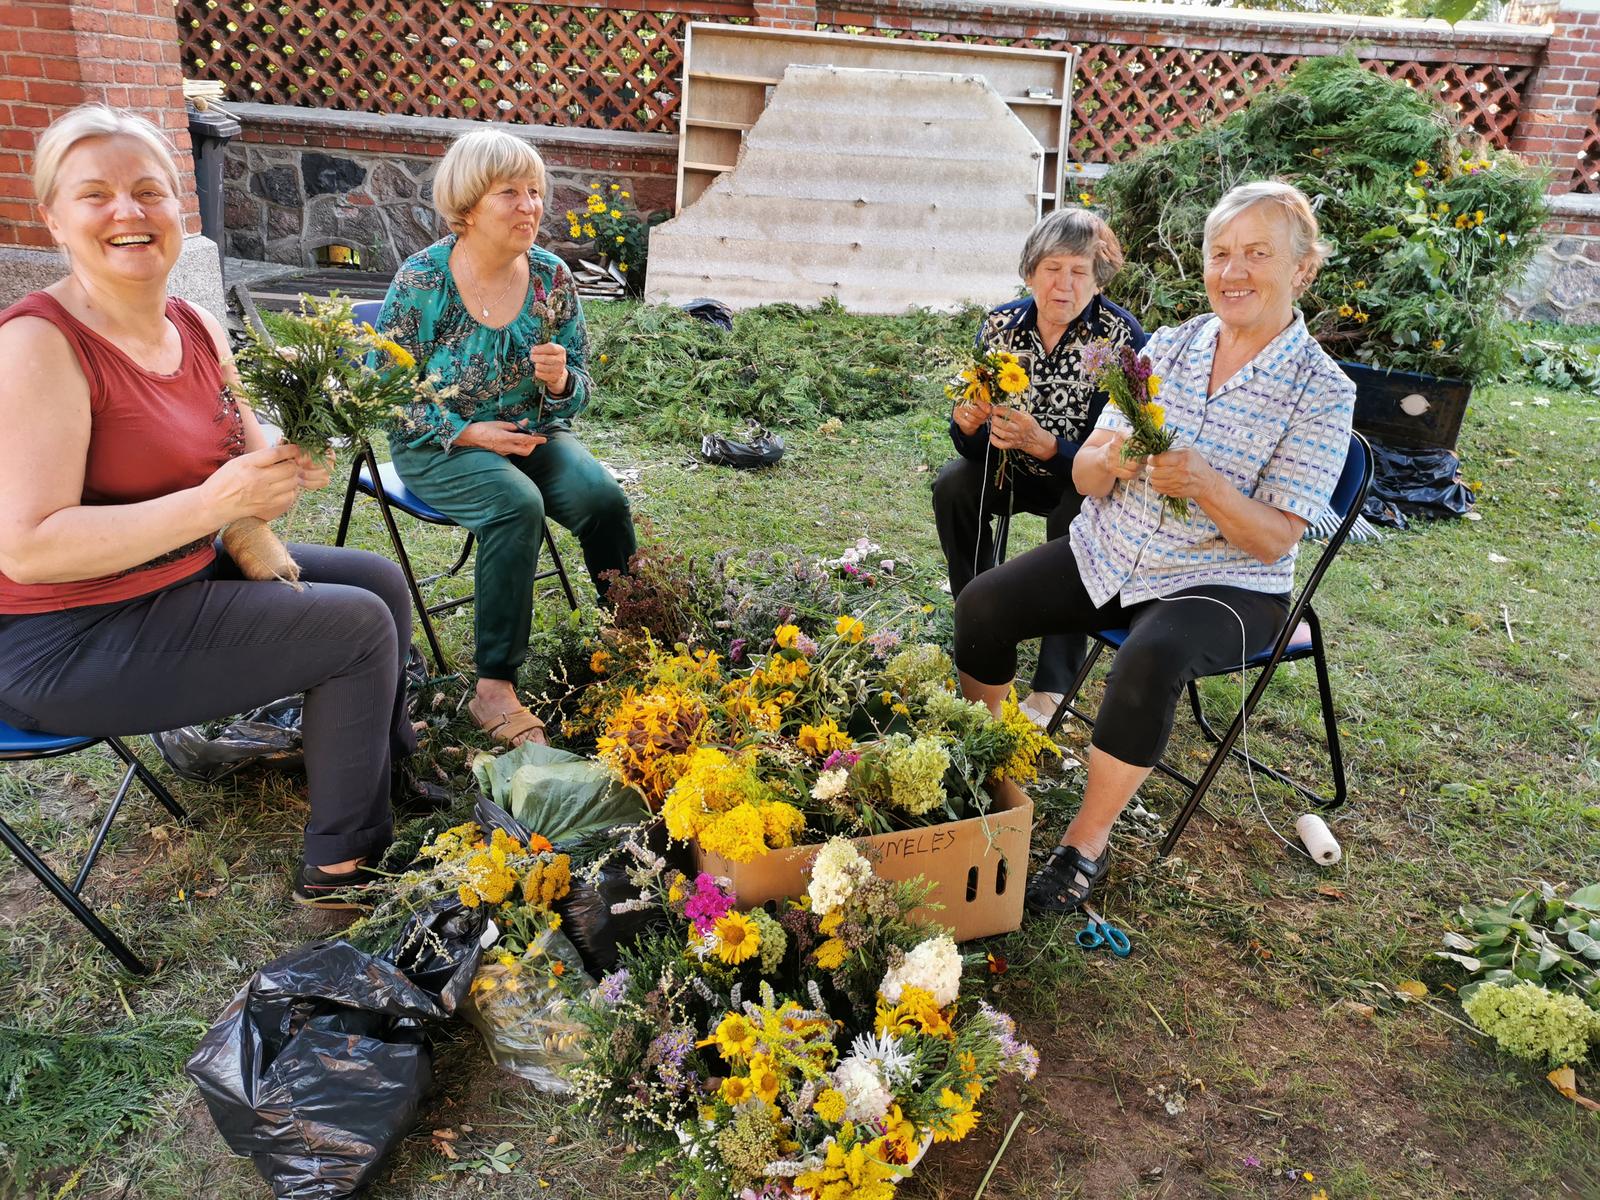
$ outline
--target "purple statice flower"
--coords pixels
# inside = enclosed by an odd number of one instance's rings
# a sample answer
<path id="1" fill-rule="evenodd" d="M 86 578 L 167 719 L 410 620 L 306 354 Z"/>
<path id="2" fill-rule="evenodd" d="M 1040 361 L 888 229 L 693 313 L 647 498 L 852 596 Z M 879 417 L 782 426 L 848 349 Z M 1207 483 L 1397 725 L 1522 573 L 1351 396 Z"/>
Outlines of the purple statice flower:
<path id="1" fill-rule="evenodd" d="M 713 876 L 703 872 L 696 877 L 694 894 L 685 903 L 685 915 L 692 923 L 697 933 L 703 937 L 711 932 L 717 920 L 721 919 L 733 907 L 733 899 L 719 888 Z"/>
<path id="2" fill-rule="evenodd" d="M 817 653 L 819 648 L 817 643 L 806 635 L 802 633 L 797 635 L 795 647 L 805 658 L 811 658 Z"/>
<path id="3" fill-rule="evenodd" d="M 741 637 L 733 639 L 729 647 L 728 656 L 729 662 L 739 662 L 743 660 L 747 644 L 747 640 Z"/>
<path id="4" fill-rule="evenodd" d="M 851 769 L 859 759 L 860 755 L 854 751 L 842 751 L 836 750 L 831 752 L 825 760 L 823 766 L 824 772 L 839 769 Z"/>
<path id="5" fill-rule="evenodd" d="M 630 977 L 630 972 L 624 968 L 606 975 L 602 979 L 600 985 L 600 994 L 606 1002 L 613 1005 L 619 1003 L 625 993 Z"/>
<path id="6" fill-rule="evenodd" d="M 891 630 L 884 630 L 867 637 L 867 643 L 874 657 L 882 661 L 887 659 L 892 651 L 900 645 L 902 640 L 901 636 L 898 632 Z"/>
<path id="7" fill-rule="evenodd" d="M 1085 347 L 1081 353 L 1081 360 L 1084 372 L 1092 378 L 1100 376 L 1113 364 L 1114 352 L 1110 344 L 1104 341 L 1096 341 Z"/>
<path id="8" fill-rule="evenodd" d="M 692 1070 L 684 1071 L 684 1063 L 694 1050 L 694 1037 L 689 1031 L 681 1027 L 673 1027 L 653 1040 L 648 1048 L 646 1061 L 656 1067 L 659 1081 L 671 1091 L 678 1092 L 696 1082 L 697 1074 Z"/>

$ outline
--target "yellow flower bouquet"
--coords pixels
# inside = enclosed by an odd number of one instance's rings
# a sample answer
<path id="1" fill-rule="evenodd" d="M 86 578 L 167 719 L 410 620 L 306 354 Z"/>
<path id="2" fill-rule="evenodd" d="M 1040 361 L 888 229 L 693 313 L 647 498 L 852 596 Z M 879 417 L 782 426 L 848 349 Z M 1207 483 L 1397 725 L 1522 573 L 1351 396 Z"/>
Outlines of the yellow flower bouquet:
<path id="1" fill-rule="evenodd" d="M 981 407 L 1005 406 L 1018 407 L 1031 385 L 1030 377 L 1016 356 L 1006 351 L 992 351 L 987 353 L 975 352 L 961 364 L 956 374 L 946 385 L 945 394 L 948 399 Z M 1003 486 L 1008 462 L 1009 451 L 1000 450 L 994 483 L 998 487 Z"/>

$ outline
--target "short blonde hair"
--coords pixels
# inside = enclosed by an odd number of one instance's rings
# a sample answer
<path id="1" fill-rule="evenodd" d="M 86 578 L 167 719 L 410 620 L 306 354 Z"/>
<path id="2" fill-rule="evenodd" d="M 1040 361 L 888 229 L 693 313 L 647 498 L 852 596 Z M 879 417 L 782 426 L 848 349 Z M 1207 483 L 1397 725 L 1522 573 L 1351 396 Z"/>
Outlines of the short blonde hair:
<path id="1" fill-rule="evenodd" d="M 496 183 L 533 177 L 541 196 L 548 194 L 546 170 L 541 157 L 529 142 L 503 129 L 488 128 L 463 135 L 450 146 L 434 177 L 432 195 L 435 209 L 453 231 L 460 233 L 466 215 Z"/>
<path id="2" fill-rule="evenodd" d="M 147 118 L 128 111 L 94 103 L 77 107 L 58 118 L 40 136 L 35 152 L 33 168 L 33 186 L 38 202 L 47 205 L 53 200 L 61 167 L 67 156 L 81 141 L 95 137 L 125 136 L 138 141 L 161 168 L 175 196 L 181 194 L 179 171 L 172 146 L 163 132 Z"/>
<path id="3" fill-rule="evenodd" d="M 1269 205 L 1284 219 L 1290 234 L 1292 253 L 1298 262 L 1310 261 L 1310 274 L 1302 286 L 1308 286 L 1332 251 L 1332 246 L 1320 238 L 1320 227 L 1311 203 L 1300 189 L 1282 180 L 1265 180 L 1238 185 L 1225 193 L 1209 213 L 1204 226 L 1203 248 L 1208 257 L 1212 242 L 1226 225 L 1247 210 L 1258 205 Z"/>

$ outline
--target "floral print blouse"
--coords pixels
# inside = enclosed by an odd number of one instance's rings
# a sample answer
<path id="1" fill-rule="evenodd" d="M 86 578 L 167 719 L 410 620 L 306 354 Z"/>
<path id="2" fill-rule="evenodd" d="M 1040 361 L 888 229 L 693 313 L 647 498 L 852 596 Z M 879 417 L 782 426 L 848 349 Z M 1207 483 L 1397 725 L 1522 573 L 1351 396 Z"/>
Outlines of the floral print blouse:
<path id="1" fill-rule="evenodd" d="M 546 432 L 569 428 L 570 419 L 585 407 L 594 385 L 587 369 L 588 341 L 584 317 L 572 275 L 560 258 L 536 246 L 528 251 L 530 286 L 522 308 L 512 322 L 498 329 L 481 324 L 466 306 L 447 264 L 457 237 L 453 234 L 407 258 L 390 285 L 378 323 L 379 329 L 414 355 L 420 368 L 441 394 L 437 403 L 417 403 L 397 425 L 398 435 L 410 449 L 435 444 L 448 452 L 465 426 L 476 421 L 526 421 L 529 431 Z M 565 394 L 553 397 L 535 377 L 529 350 L 550 341 L 566 349 L 569 380 Z"/>

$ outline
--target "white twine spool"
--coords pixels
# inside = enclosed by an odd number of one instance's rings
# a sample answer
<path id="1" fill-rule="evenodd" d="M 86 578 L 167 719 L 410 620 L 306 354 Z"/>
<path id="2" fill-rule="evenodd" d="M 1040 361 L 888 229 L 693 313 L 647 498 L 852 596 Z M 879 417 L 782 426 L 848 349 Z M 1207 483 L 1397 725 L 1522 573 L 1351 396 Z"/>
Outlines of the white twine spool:
<path id="1" fill-rule="evenodd" d="M 1312 813 L 1305 813 L 1296 820 L 1296 830 L 1309 855 L 1320 865 L 1331 866 L 1339 861 L 1342 853 L 1340 845 L 1322 818 Z"/>

